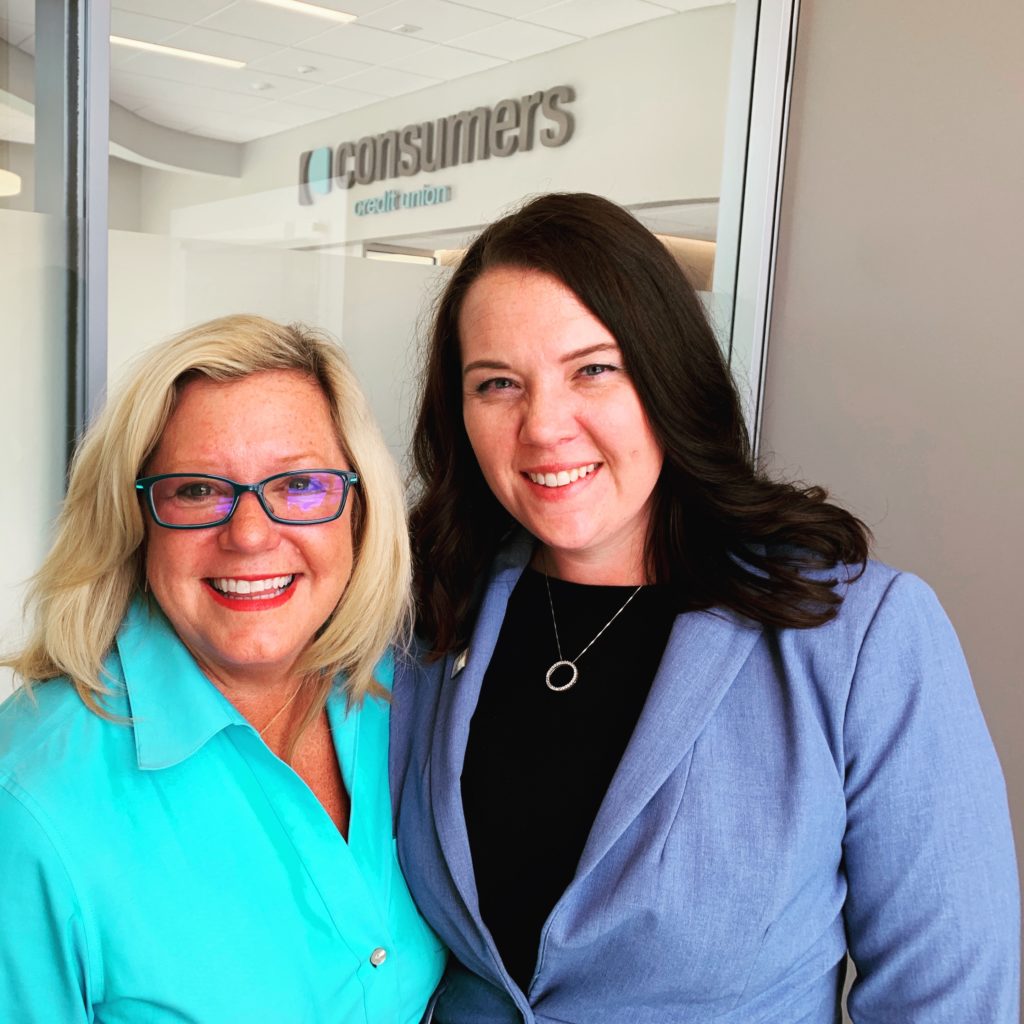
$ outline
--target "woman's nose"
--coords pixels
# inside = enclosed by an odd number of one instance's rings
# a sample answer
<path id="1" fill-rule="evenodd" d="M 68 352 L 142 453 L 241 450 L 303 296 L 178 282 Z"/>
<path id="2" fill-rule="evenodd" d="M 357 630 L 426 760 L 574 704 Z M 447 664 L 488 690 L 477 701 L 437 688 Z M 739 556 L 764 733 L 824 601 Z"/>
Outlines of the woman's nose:
<path id="1" fill-rule="evenodd" d="M 550 447 L 575 437 L 579 430 L 576 403 L 572 394 L 563 389 L 541 388 L 531 393 L 524 405 L 522 421 L 520 427 L 520 439 L 522 443 L 538 447 Z"/>
<path id="2" fill-rule="evenodd" d="M 277 545 L 280 539 L 278 525 L 269 518 L 255 494 L 246 492 L 240 498 L 231 519 L 224 525 L 221 544 L 232 550 L 252 551 L 266 550 Z"/>

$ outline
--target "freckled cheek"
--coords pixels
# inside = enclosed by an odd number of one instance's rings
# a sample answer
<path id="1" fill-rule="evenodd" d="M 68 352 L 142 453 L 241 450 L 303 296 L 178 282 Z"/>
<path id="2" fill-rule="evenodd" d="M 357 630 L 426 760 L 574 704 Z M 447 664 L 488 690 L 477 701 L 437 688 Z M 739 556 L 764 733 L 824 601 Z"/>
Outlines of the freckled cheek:
<path id="1" fill-rule="evenodd" d="M 507 440 L 507 434 L 488 422 L 482 423 L 467 415 L 465 422 L 467 434 L 476 459 L 485 473 L 491 473 L 495 467 L 508 462 L 511 447 Z"/>
<path id="2" fill-rule="evenodd" d="M 164 537 L 157 538 L 155 531 L 148 541 L 146 556 L 146 569 L 152 586 L 172 590 L 193 585 L 205 576 L 204 567 L 210 565 L 210 557 L 204 545 L 195 543 L 195 538 L 187 536 L 181 531 L 181 536 Z"/>

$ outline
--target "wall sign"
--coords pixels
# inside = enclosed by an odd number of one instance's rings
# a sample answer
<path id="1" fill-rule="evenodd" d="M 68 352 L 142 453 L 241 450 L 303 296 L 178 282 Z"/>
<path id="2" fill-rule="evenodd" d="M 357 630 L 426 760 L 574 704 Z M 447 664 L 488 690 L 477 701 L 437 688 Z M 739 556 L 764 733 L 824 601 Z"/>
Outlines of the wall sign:
<path id="1" fill-rule="evenodd" d="M 299 203 L 309 206 L 317 196 L 328 194 L 334 186 L 342 190 L 400 177 L 409 177 L 494 157 L 503 158 L 532 149 L 536 140 L 546 147 L 559 147 L 571 139 L 575 125 L 572 113 L 563 107 L 575 99 L 574 87 L 562 85 L 517 98 L 503 99 L 492 107 L 481 107 L 342 143 L 335 148 L 323 147 L 301 153 L 299 164 Z M 548 123 L 542 126 L 537 122 L 542 119 Z"/>
<path id="2" fill-rule="evenodd" d="M 451 201 L 452 195 L 452 186 L 427 185 L 415 191 L 389 190 L 381 195 L 357 201 L 354 206 L 354 212 L 356 216 L 391 212 L 395 210 L 437 205 Z"/>

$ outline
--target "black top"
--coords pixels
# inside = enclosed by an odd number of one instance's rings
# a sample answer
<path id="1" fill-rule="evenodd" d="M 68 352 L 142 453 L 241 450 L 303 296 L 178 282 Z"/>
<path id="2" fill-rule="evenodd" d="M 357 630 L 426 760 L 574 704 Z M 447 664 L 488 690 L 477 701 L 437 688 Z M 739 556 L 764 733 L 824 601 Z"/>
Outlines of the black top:
<path id="1" fill-rule="evenodd" d="M 595 817 L 635 726 L 667 642 L 676 609 L 668 586 L 646 586 L 577 663 L 579 677 L 572 689 L 554 693 L 545 686 L 545 672 L 559 658 L 544 575 L 527 568 L 510 598 L 507 612 L 472 721 L 461 782 L 465 814 L 482 916 L 513 979 L 527 992 L 536 964 L 542 927 L 573 876 Z M 574 660 L 636 588 L 582 585 L 551 579 L 550 584 L 563 658 Z M 567 681 L 572 672 L 562 666 L 551 681 L 557 686 Z"/>

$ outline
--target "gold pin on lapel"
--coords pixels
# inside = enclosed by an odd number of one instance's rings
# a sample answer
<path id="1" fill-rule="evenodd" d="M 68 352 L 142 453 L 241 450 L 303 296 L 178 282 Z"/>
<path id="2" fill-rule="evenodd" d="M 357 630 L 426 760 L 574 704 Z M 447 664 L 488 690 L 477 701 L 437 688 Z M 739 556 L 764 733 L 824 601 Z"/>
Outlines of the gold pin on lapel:
<path id="1" fill-rule="evenodd" d="M 468 659 L 468 648 L 462 651 L 455 657 L 451 673 L 451 678 L 453 678 L 457 675 L 464 669 Z"/>

